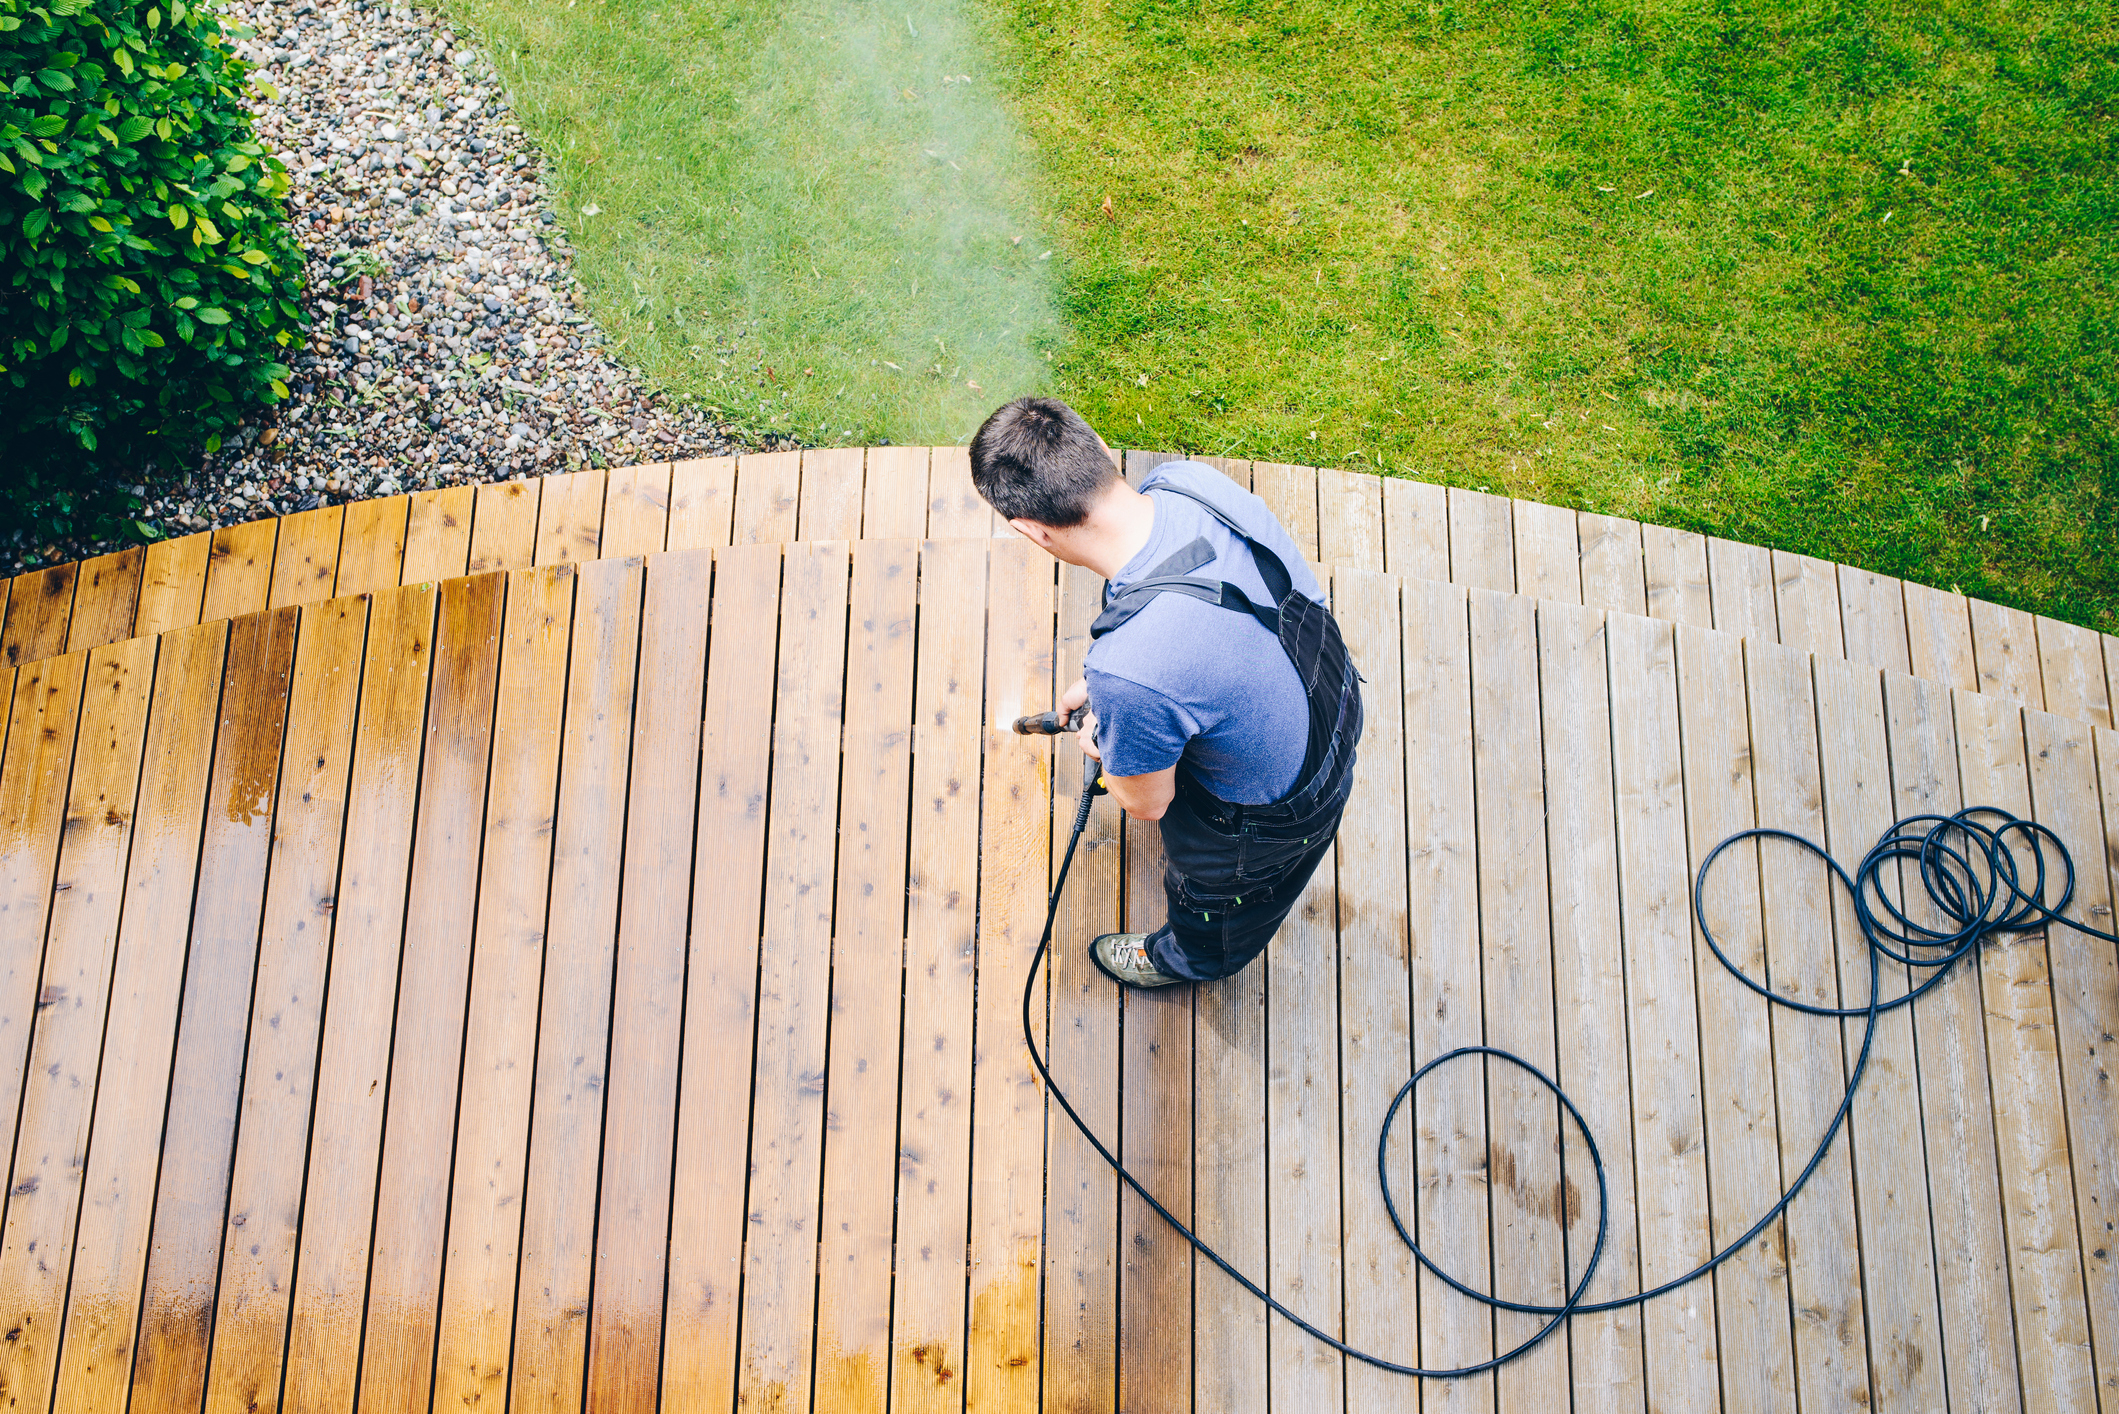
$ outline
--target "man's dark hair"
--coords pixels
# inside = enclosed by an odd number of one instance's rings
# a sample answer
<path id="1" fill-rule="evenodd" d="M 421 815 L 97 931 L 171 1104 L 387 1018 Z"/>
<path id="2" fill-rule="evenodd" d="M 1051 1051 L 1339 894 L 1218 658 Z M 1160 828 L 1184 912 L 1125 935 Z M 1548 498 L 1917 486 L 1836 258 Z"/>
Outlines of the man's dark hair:
<path id="1" fill-rule="evenodd" d="M 1022 518 L 1060 529 L 1082 524 L 1099 495 L 1118 475 L 1098 436 L 1076 412 L 1058 399 L 1026 396 L 1007 403 L 990 415 L 972 440 L 970 454 L 972 478 L 977 491 L 1005 519 Z"/>

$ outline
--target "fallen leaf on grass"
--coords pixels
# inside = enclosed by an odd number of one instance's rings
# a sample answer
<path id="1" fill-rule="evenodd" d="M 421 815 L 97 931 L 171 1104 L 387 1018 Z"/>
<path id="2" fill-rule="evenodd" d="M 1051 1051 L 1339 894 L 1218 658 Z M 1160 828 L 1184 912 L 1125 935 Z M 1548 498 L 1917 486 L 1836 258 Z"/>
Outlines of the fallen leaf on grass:
<path id="1" fill-rule="evenodd" d="M 1116 219 L 1111 195 L 1107 193 L 1098 209 L 1107 218 Z"/>

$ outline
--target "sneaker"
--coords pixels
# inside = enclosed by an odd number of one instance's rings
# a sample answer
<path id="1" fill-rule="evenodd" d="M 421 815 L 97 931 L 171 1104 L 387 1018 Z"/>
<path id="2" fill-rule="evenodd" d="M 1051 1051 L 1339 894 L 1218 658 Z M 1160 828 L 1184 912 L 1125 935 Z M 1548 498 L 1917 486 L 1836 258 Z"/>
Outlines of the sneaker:
<path id="1" fill-rule="evenodd" d="M 1145 989 L 1156 988 L 1180 983 L 1186 979 L 1162 973 L 1151 960 L 1144 945 L 1147 933 L 1111 933 L 1095 937 L 1089 949 L 1092 960 L 1104 974 L 1122 985 Z"/>

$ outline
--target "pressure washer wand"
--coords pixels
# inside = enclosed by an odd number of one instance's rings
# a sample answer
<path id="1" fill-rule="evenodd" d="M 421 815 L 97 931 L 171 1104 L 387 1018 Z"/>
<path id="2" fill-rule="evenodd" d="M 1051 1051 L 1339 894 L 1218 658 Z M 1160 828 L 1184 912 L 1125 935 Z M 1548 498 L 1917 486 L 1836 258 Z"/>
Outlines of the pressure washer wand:
<path id="1" fill-rule="evenodd" d="M 1087 708 L 1075 708 L 1070 714 L 1053 711 L 1019 717 L 1013 722 L 1013 730 L 1019 735 L 1055 735 L 1079 731 L 1085 723 Z"/>

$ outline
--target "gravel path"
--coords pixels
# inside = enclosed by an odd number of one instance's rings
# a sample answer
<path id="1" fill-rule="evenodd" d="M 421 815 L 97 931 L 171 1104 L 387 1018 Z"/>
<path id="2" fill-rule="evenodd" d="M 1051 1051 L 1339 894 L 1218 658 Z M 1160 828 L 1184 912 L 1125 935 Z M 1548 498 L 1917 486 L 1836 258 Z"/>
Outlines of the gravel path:
<path id="1" fill-rule="evenodd" d="M 172 536 L 329 503 L 566 470 L 729 453 L 747 445 L 703 412 L 664 401 L 622 364 L 587 317 L 535 152 L 513 120 L 496 74 L 464 35 L 431 11 L 337 0 L 231 0 L 225 18 L 256 33 L 236 46 L 280 94 L 259 104 L 257 133 L 291 171 L 290 219 L 308 258 L 310 339 L 294 359 L 293 397 L 245 426 L 234 441 L 187 473 L 151 477 L 146 525 Z M 0 549 L 13 572 L 118 548 L 115 544 L 67 543 Z"/>

